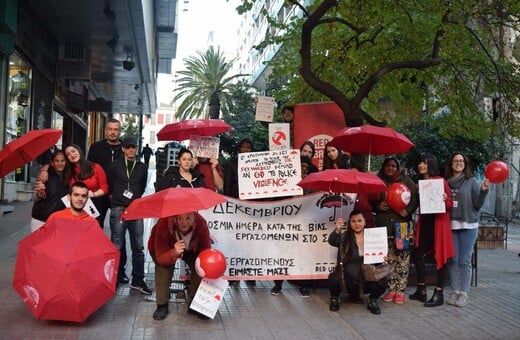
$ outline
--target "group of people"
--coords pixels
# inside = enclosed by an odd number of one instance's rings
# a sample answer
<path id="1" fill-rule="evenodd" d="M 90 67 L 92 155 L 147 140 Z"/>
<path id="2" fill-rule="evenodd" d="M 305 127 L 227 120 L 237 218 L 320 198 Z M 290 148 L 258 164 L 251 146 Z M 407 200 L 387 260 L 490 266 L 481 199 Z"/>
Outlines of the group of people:
<path id="1" fill-rule="evenodd" d="M 396 223 L 411 223 L 418 207 L 420 194 L 417 184 L 401 169 L 399 161 L 394 157 L 386 158 L 378 175 L 389 187 L 392 183 L 402 183 L 409 188 L 411 197 L 408 205 L 400 211 L 394 211 L 389 205 L 386 199 L 386 193 L 381 193 L 378 199 L 371 202 L 375 216 L 375 227 L 387 227 L 389 252 L 386 260 L 392 267 L 390 275 L 377 282 L 365 282 L 361 273 L 361 263 L 363 263 L 363 231 L 365 227 L 370 227 L 363 212 L 356 209 L 351 213 L 348 222 L 338 219 L 335 230 L 329 235 L 329 244 L 344 250 L 345 257 L 337 260 L 343 264 L 344 277 L 340 280 L 331 275 L 329 281 L 331 295 L 329 309 L 333 311 L 339 311 L 342 284 L 348 294 L 347 301 L 362 303 L 364 293 L 369 294 L 367 309 L 374 314 L 381 314 L 381 309 L 377 300 L 382 296 L 383 301 L 401 304 L 405 303 L 405 293 L 411 260 L 414 264 L 418 281 L 416 291 L 409 295 L 409 299 L 422 302 L 426 308 L 444 305 L 444 288 L 448 273 L 452 292 L 446 303 L 460 307 L 466 306 L 469 302 L 468 293 L 471 281 L 471 259 L 478 232 L 479 212 L 485 201 L 489 188 L 489 182 L 486 178 L 481 184 L 473 177 L 468 158 L 459 151 L 450 156 L 443 178 L 436 157 L 428 153 L 422 154 L 418 164 L 419 179 L 442 179 L 444 184 L 443 200 L 446 208 L 445 212 L 432 214 L 417 212 L 415 243 L 411 249 L 400 249 L 394 240 Z M 425 277 L 425 258 L 426 254 L 432 254 L 436 267 L 436 281 L 433 293 L 428 299 Z"/>

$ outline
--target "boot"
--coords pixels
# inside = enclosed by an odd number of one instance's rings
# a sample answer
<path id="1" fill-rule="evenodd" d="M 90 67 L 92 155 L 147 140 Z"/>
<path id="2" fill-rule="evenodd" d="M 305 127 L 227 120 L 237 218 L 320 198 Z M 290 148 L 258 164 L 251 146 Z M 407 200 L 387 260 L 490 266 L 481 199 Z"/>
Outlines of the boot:
<path id="1" fill-rule="evenodd" d="M 409 299 L 412 300 L 416 300 L 422 302 L 426 302 L 427 297 L 426 290 L 426 285 L 422 284 L 418 284 L 416 291 L 413 294 L 409 295 Z"/>
<path id="2" fill-rule="evenodd" d="M 156 320 L 164 320 L 169 312 L 168 307 L 168 303 L 161 305 L 158 304 L 157 307 L 156 311 L 153 314 L 153 319 Z"/>
<path id="3" fill-rule="evenodd" d="M 340 307 L 340 298 L 338 297 L 331 297 L 330 300 L 329 310 L 335 312 L 339 311 Z"/>
<path id="4" fill-rule="evenodd" d="M 434 291 L 434 293 L 430 300 L 428 300 L 424 305 L 425 307 L 429 307 L 442 306 L 444 302 L 443 291 L 441 288 L 440 290 L 436 288 Z"/>
<path id="5" fill-rule="evenodd" d="M 381 310 L 378 303 L 378 299 L 373 298 L 369 298 L 368 302 L 367 303 L 367 308 L 372 314 L 376 314 L 377 315 L 381 314 Z"/>

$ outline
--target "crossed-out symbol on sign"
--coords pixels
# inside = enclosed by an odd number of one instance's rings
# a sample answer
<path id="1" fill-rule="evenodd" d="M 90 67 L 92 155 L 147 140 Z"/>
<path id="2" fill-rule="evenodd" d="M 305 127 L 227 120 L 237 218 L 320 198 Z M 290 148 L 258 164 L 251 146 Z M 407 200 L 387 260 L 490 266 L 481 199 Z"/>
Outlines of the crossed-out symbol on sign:
<path id="1" fill-rule="evenodd" d="M 272 139 L 273 143 L 276 145 L 281 145 L 284 140 L 285 142 L 286 138 L 286 134 L 281 131 L 276 131 L 273 136 Z"/>

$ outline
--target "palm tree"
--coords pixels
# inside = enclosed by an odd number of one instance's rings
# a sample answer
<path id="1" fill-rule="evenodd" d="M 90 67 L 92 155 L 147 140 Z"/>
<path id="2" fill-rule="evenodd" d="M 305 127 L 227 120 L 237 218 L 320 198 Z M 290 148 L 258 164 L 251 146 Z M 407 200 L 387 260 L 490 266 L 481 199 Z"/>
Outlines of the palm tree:
<path id="1" fill-rule="evenodd" d="M 227 113 L 232 105 L 231 100 L 232 81 L 236 78 L 247 76 L 246 74 L 239 74 L 228 76 L 236 59 L 227 62 L 223 54 L 219 49 L 215 50 L 212 45 L 205 53 L 198 51 L 196 56 L 191 56 L 183 60 L 186 69 L 178 72 L 182 77 L 177 80 L 177 86 L 174 91 L 176 94 L 172 103 L 182 100 L 176 112 L 176 117 L 182 120 L 192 118 L 207 118 L 218 119 L 220 115 L 220 110 Z"/>

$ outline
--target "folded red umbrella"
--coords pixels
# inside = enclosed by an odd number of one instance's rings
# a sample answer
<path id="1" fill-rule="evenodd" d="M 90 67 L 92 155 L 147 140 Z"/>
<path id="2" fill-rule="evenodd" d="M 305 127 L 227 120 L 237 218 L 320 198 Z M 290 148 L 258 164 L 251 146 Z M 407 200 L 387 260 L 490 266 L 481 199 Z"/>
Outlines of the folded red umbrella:
<path id="1" fill-rule="evenodd" d="M 115 294 L 120 252 L 107 237 L 95 220 L 89 221 L 83 220 L 79 221 L 61 218 L 54 218 L 39 229 L 27 236 L 19 242 L 13 282 L 13 287 L 23 299 L 34 315 L 39 319 L 56 320 L 80 322 L 84 321 Z"/>
<path id="2" fill-rule="evenodd" d="M 169 188 L 147 196 L 134 200 L 122 214 L 122 218 L 126 220 L 130 220 L 146 218 L 160 218 L 182 214 L 201 210 L 205 210 L 219 204 L 227 201 L 226 197 L 206 188 L 191 188 L 178 187 L 174 188 Z"/>
<path id="3" fill-rule="evenodd" d="M 185 120 L 181 122 L 173 123 L 166 125 L 156 134 L 159 141 L 181 141 L 189 139 L 191 135 L 204 136 L 212 136 L 229 131 L 233 128 L 225 122 L 219 119 L 193 119 L 189 120 Z"/>
<path id="4" fill-rule="evenodd" d="M 360 172 L 356 170 L 348 169 L 328 169 L 320 172 L 311 173 L 298 183 L 299 186 L 306 189 L 310 189 L 336 193 L 370 193 L 387 191 L 386 184 L 376 175 L 369 173 Z"/>
<path id="5" fill-rule="evenodd" d="M 18 168 L 35 159 L 47 150 L 57 143 L 62 134 L 62 131 L 57 129 L 44 129 L 40 130 L 32 130 L 24 135 L 9 143 L 0 151 L 0 177 L 3 177 Z"/>

